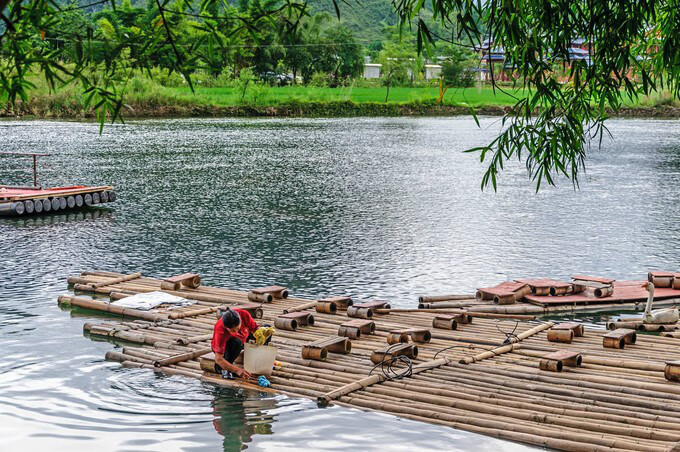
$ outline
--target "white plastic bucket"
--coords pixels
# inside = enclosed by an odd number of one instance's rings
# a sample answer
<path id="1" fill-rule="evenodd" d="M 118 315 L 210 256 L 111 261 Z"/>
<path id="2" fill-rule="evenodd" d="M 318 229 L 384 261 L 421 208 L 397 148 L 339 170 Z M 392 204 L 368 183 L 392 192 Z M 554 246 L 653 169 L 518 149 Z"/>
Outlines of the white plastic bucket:
<path id="1" fill-rule="evenodd" d="M 246 343 L 244 349 L 244 369 L 254 375 L 271 375 L 278 350 L 277 347 L 268 345 L 257 345 Z"/>

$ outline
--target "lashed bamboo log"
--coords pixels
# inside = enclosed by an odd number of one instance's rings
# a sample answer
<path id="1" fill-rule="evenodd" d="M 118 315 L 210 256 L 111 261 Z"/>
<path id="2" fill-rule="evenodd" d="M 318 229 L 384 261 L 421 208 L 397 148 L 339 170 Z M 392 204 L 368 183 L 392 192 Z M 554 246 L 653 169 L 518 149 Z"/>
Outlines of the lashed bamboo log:
<path id="1" fill-rule="evenodd" d="M 466 300 L 471 300 L 475 298 L 475 294 L 457 294 L 453 295 L 449 295 L 427 296 L 421 296 L 417 299 L 419 303 L 434 303 L 447 301 Z"/>
<path id="2" fill-rule="evenodd" d="M 117 284 L 123 282 L 130 281 L 141 277 L 143 275 L 138 272 L 132 274 L 112 279 L 108 281 L 101 282 L 95 283 L 90 283 L 89 286 L 94 289 L 105 286 Z"/>
<path id="3" fill-rule="evenodd" d="M 331 392 L 324 394 L 317 399 L 317 402 L 322 405 L 326 405 L 331 402 L 358 390 L 364 389 L 369 386 L 379 383 L 385 380 L 384 376 L 380 374 L 375 374 L 343 386 Z M 449 361 L 443 358 L 435 361 L 423 363 L 413 367 L 411 374 L 414 375 L 436 367 L 446 365 Z"/>
<path id="4" fill-rule="evenodd" d="M 183 361 L 187 361 L 204 355 L 212 352 L 212 348 L 204 348 L 199 350 L 191 352 L 176 355 L 166 358 L 153 361 L 154 367 L 162 367 L 167 366 L 172 364 L 176 364 Z"/>
<path id="5" fill-rule="evenodd" d="M 540 332 L 550 328 L 555 324 L 551 322 L 547 322 L 537 326 L 527 331 L 520 333 L 516 336 L 508 339 L 509 344 L 472 356 L 466 357 L 460 360 L 460 364 L 468 364 L 496 356 L 503 353 L 506 353 L 513 350 L 515 343 Z"/>
<path id="6" fill-rule="evenodd" d="M 444 313 L 457 314 L 464 313 L 472 317 L 522 320 L 535 320 L 537 316 L 533 315 L 503 314 L 478 312 L 462 309 L 457 310 L 451 309 L 419 309 L 397 308 L 385 309 L 379 308 L 372 311 L 377 314 L 402 313 Z"/>
<path id="7" fill-rule="evenodd" d="M 607 322 L 607 329 L 612 330 L 619 328 L 636 329 L 643 323 L 641 319 L 639 320 L 623 320 L 612 322 Z"/>
<path id="8" fill-rule="evenodd" d="M 167 315 L 141 311 L 127 308 L 124 308 L 107 303 L 76 297 L 61 295 L 58 300 L 60 304 L 77 306 L 83 308 L 96 310 L 125 316 L 141 318 L 152 321 L 165 320 L 169 317 Z"/>
<path id="9" fill-rule="evenodd" d="M 315 308 L 317 304 L 317 301 L 311 301 L 300 305 L 289 308 L 284 309 L 283 312 L 284 314 L 293 312 L 297 312 Z"/>
<path id="10" fill-rule="evenodd" d="M 418 303 L 418 309 L 439 309 L 462 308 L 466 308 L 471 306 L 480 305 L 480 304 L 474 297 L 467 301 L 452 301 L 430 302 Z"/>

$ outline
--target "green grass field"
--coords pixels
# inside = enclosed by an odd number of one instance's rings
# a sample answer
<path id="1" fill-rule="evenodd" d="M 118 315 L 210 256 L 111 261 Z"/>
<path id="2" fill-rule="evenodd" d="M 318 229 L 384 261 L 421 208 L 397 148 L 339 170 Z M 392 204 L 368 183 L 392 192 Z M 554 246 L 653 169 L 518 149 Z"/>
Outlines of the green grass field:
<path id="1" fill-rule="evenodd" d="M 173 98 L 182 103 L 187 103 L 195 105 L 225 107 L 243 105 L 276 106 L 294 103 L 317 102 L 342 102 L 351 101 L 357 103 L 385 103 L 386 87 L 340 87 L 334 88 L 296 85 L 281 87 L 258 86 L 247 90 L 245 97 L 241 99 L 241 93 L 237 87 L 205 87 L 197 86 L 194 93 L 187 87 L 164 87 L 154 84 L 152 91 L 158 91 L 157 95 L 162 98 Z M 448 88 L 444 100 L 444 105 L 468 105 L 476 107 L 491 106 L 495 107 L 515 105 L 516 100 L 512 95 L 523 98 L 525 92 L 508 87 L 496 90 L 489 86 L 467 88 Z M 438 87 L 392 87 L 389 93 L 388 104 L 433 103 L 439 96 Z M 642 98 L 635 101 L 623 100 L 626 107 L 668 105 L 674 104 L 662 94 L 657 93 L 647 98 Z M 144 97 L 148 92 L 139 92 Z"/>
<path id="2" fill-rule="evenodd" d="M 257 104 L 280 105 L 292 102 L 311 102 L 352 101 L 357 103 L 370 102 L 384 102 L 386 91 L 385 87 L 340 87 L 336 88 L 305 86 L 288 86 L 284 87 L 259 87 L 254 90 L 248 90 L 244 101 L 241 100 L 241 94 L 237 88 L 225 87 L 197 87 L 194 95 L 188 87 L 172 88 L 161 88 L 168 94 L 187 101 L 204 105 L 229 106 L 255 102 Z M 514 101 L 511 96 L 500 92 L 494 93 L 490 87 L 484 87 L 480 90 L 476 87 L 471 88 L 449 88 L 445 96 L 445 104 L 467 104 L 475 106 L 499 106 L 512 105 Z M 390 89 L 388 103 L 433 102 L 439 95 L 438 88 L 394 87 Z"/>
<path id="3" fill-rule="evenodd" d="M 131 107 L 127 110 L 131 115 L 152 116 L 195 114 L 232 114 L 234 108 L 244 115 L 261 114 L 278 114 L 268 109 L 280 107 L 281 114 L 320 116 L 418 114 L 439 114 L 434 103 L 440 93 L 437 87 L 391 87 L 387 104 L 385 104 L 386 87 L 351 86 L 335 88 L 297 85 L 282 87 L 272 87 L 260 84 L 249 86 L 244 96 L 237 86 L 210 87 L 201 86 L 199 81 L 194 92 L 187 86 L 162 86 L 157 79 L 151 79 L 145 76 L 134 76 L 126 86 L 125 103 Z M 72 84 L 51 92 L 43 80 L 36 78 L 36 88 L 31 93 L 31 98 L 26 113 L 41 117 L 74 117 L 92 115 L 92 109 L 85 107 L 85 97 L 80 86 Z M 467 106 L 478 108 L 493 108 L 511 106 L 516 102 L 513 96 L 524 97 L 522 91 L 516 91 L 509 87 L 494 91 L 490 86 L 468 88 L 448 88 L 444 100 L 444 106 L 455 108 Z M 656 93 L 652 96 L 634 101 L 623 101 L 626 107 L 678 107 L 677 101 L 673 101 L 668 93 Z"/>

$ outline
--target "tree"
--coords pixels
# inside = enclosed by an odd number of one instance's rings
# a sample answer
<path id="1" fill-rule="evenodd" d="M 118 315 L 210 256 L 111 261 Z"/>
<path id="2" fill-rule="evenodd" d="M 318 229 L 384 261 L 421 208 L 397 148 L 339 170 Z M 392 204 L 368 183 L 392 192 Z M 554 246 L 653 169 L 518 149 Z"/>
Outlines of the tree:
<path id="1" fill-rule="evenodd" d="M 355 40 L 351 30 L 345 26 L 336 22 L 322 30 L 320 45 L 318 51 L 321 55 L 317 63 L 317 70 L 327 72 L 332 74 L 334 83 L 336 86 L 341 79 L 352 77 L 361 74 L 363 67 L 363 49 Z"/>
<path id="2" fill-rule="evenodd" d="M 487 0 L 443 0 L 431 2 L 432 11 L 442 24 L 455 23 L 455 41 L 460 45 L 466 43 L 477 50 L 482 49 L 485 38 L 490 38 L 490 47 L 504 49 L 507 69 L 517 76 L 516 104 L 503 120 L 504 130 L 488 145 L 473 149 L 488 166 L 481 187 L 493 186 L 496 190 L 498 176 L 505 162 L 512 158 L 524 159 L 529 174 L 538 190 L 543 183 L 554 184 L 556 176 L 563 175 L 578 185 L 578 171 L 583 168 L 592 139 L 601 141 L 607 132 L 605 122 L 610 109 L 617 111 L 626 98 L 632 100 L 657 90 L 668 90 L 676 100 L 680 94 L 680 3 L 676 0 L 591 0 L 587 1 L 559 0 Z M 424 6 L 421 0 L 404 0 L 396 6 L 403 26 L 416 19 L 419 49 L 429 47 L 434 41 L 427 24 L 417 19 Z M 588 59 L 572 59 L 570 49 L 576 38 L 583 38 L 589 45 Z M 567 83 L 560 82 L 556 69 L 566 63 L 569 69 Z M 501 89 L 494 81 L 494 89 Z"/>
<path id="3" fill-rule="evenodd" d="M 322 28 L 330 19 L 329 15 L 325 13 L 321 13 L 313 16 L 302 22 L 300 26 L 295 32 L 283 37 L 283 41 L 286 46 L 286 54 L 284 60 L 285 63 L 293 75 L 293 83 L 296 83 L 298 74 L 301 75 L 305 83 L 310 80 L 315 68 L 315 64 L 319 59 L 319 55 L 318 50 L 322 45 L 320 36 Z"/>
<path id="4" fill-rule="evenodd" d="M 471 58 L 468 52 L 459 47 L 450 46 L 444 48 L 442 52 L 446 58 L 442 63 L 441 75 L 444 83 L 447 87 L 467 87 L 472 86 L 474 82 L 470 64 Z"/>
<path id="5" fill-rule="evenodd" d="M 396 85 L 404 85 L 408 84 L 413 75 L 413 65 L 412 61 L 416 56 L 414 51 L 406 46 L 388 42 L 385 46 L 384 50 L 379 53 L 379 61 L 382 66 L 381 70 L 382 72 L 381 79 L 382 83 L 386 88 L 386 93 L 385 102 L 388 102 L 390 87 Z"/>

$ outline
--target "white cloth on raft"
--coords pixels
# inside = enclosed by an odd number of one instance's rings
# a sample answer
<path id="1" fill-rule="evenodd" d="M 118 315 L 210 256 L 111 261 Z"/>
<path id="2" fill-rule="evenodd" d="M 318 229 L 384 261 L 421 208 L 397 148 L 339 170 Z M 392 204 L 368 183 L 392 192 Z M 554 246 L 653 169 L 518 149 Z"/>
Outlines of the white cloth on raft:
<path id="1" fill-rule="evenodd" d="M 197 303 L 196 301 L 190 300 L 159 291 L 154 291 L 156 292 L 141 293 L 110 302 L 116 306 L 140 310 L 149 310 L 164 304 L 169 305 L 173 308 L 187 306 Z"/>

